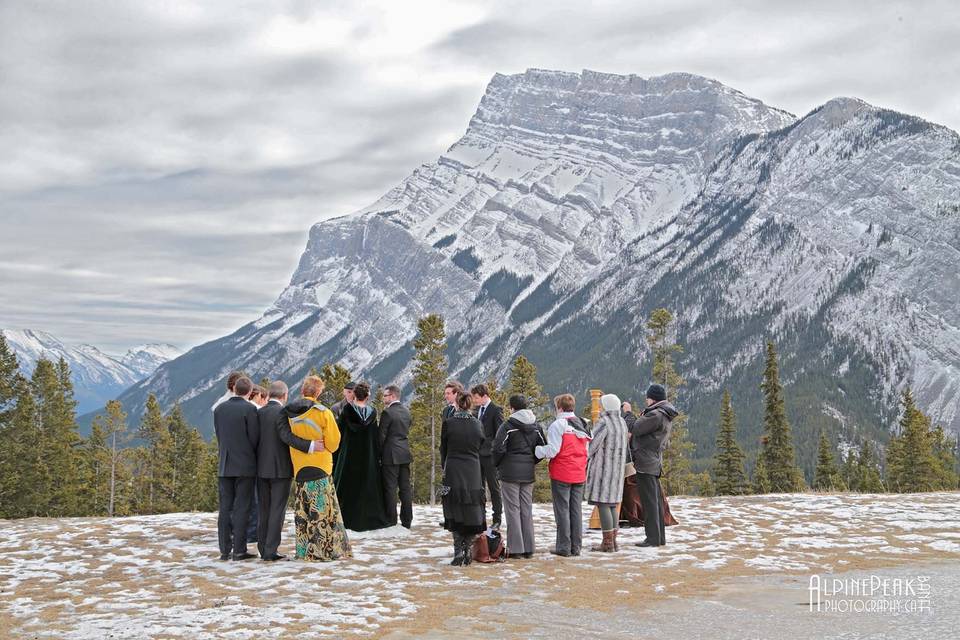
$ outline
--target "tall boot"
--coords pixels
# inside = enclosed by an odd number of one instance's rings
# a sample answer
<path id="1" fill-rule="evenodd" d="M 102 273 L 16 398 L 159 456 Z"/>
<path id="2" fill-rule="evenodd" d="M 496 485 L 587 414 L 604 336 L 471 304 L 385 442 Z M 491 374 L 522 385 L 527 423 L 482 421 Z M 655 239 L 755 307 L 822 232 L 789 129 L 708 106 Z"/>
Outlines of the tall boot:
<path id="1" fill-rule="evenodd" d="M 602 541 L 600 545 L 591 546 L 591 551 L 596 552 L 614 552 L 614 544 L 613 540 L 614 532 L 612 529 L 607 531 L 602 531 Z"/>
<path id="2" fill-rule="evenodd" d="M 617 540 L 619 531 L 619 528 L 613 530 L 612 540 L 613 544 L 613 551 L 618 553 L 619 549 L 619 545 Z"/>
<path id="3" fill-rule="evenodd" d="M 454 546 L 454 556 L 450 564 L 452 566 L 460 566 L 464 564 L 463 543 L 463 537 L 460 533 L 453 532 Z"/>
<path id="4" fill-rule="evenodd" d="M 466 566 L 470 565 L 473 559 L 473 546 L 476 536 L 469 535 L 462 537 L 463 558 L 462 565 Z"/>

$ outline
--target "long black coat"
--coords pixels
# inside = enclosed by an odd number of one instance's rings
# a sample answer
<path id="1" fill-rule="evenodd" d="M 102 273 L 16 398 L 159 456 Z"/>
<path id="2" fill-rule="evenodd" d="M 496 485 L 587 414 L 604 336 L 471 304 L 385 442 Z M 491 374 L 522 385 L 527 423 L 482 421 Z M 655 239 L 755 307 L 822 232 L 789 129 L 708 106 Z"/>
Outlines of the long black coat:
<path id="1" fill-rule="evenodd" d="M 441 431 L 440 453 L 443 470 L 443 485 L 448 488 L 443 498 L 444 528 L 468 535 L 482 532 L 485 528 L 485 506 L 486 496 L 483 483 L 480 462 L 480 450 L 485 440 L 480 421 L 469 414 L 459 412 L 444 420 Z"/>
<path id="2" fill-rule="evenodd" d="M 220 404 L 214 411 L 214 425 L 218 442 L 219 454 L 218 477 L 257 477 L 257 449 L 259 441 L 259 420 L 256 406 L 243 398 L 234 396 Z"/>
<path id="3" fill-rule="evenodd" d="M 397 401 L 384 409 L 380 416 L 379 428 L 381 460 L 381 465 L 396 465 L 409 464 L 413 461 L 409 445 L 408 435 L 412 420 L 409 409 Z"/>
<path id="4" fill-rule="evenodd" d="M 334 469 L 334 483 L 345 527 L 354 531 L 366 531 L 390 526 L 384 505 L 379 452 L 379 432 L 376 411 L 371 408 L 366 418 L 362 418 L 355 405 L 347 403 L 342 408 L 338 423 L 341 434 L 339 452 Z"/>

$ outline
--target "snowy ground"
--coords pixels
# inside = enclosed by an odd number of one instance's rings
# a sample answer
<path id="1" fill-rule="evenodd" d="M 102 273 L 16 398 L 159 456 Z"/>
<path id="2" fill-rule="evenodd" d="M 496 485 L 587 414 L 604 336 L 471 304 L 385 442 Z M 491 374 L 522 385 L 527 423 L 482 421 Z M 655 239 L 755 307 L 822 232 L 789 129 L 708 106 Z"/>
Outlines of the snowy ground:
<path id="1" fill-rule="evenodd" d="M 218 561 L 214 514 L 175 514 L 126 518 L 0 521 L 0 637 L 42 638 L 336 638 L 353 635 L 379 637 L 554 637 L 568 631 L 582 637 L 642 637 L 694 635 L 705 624 L 714 628 L 713 637 L 767 637 L 747 630 L 758 621 L 751 606 L 734 595 L 763 580 L 766 592 L 783 594 L 767 603 L 771 637 L 781 616 L 814 633 L 796 616 L 810 574 L 837 575 L 883 569 L 899 576 L 929 571 L 941 581 L 940 601 L 934 583 L 933 613 L 899 616 L 906 628 L 923 631 L 957 618 L 957 599 L 947 600 L 945 585 L 960 586 L 960 493 L 938 493 L 913 496 L 791 495 L 733 498 L 674 498 L 670 504 L 681 524 L 667 529 L 668 546 L 644 550 L 631 545 L 642 538 L 641 530 L 621 530 L 622 552 L 615 554 L 584 553 L 581 558 L 559 559 L 546 553 L 554 535 L 551 506 L 535 506 L 538 553 L 533 559 L 459 569 L 447 566 L 451 552 L 448 535 L 438 527 L 439 508 L 416 507 L 413 533 L 398 529 L 353 535 L 354 560 L 322 564 Z M 860 638 L 866 621 L 851 614 L 833 618 L 828 628 L 843 637 Z M 292 517 L 290 513 L 281 552 L 292 555 Z M 662 620 L 685 614 L 685 625 L 662 627 Z M 597 531 L 585 535 L 585 548 L 599 540 Z"/>

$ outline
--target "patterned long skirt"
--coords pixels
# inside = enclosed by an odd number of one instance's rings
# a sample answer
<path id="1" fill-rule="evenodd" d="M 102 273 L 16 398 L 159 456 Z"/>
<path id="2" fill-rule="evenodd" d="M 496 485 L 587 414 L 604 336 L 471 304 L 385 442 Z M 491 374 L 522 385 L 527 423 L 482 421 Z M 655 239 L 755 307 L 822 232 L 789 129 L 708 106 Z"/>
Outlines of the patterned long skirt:
<path id="1" fill-rule="evenodd" d="M 318 480 L 296 483 L 295 506 L 296 558 L 311 561 L 329 561 L 352 557 L 351 549 L 342 518 L 332 478 L 326 477 Z"/>

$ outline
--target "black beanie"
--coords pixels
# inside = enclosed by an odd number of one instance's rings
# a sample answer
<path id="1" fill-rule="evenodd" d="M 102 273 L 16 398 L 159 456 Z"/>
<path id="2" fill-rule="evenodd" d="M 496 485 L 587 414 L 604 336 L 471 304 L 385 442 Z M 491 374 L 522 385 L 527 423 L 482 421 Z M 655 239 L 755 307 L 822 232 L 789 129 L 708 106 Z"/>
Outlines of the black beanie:
<path id="1" fill-rule="evenodd" d="M 661 385 L 657 384 L 652 384 L 647 388 L 646 397 L 657 402 L 665 401 L 667 397 L 665 388 Z"/>

